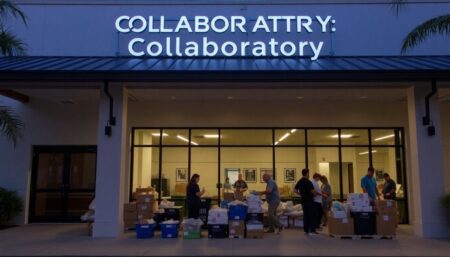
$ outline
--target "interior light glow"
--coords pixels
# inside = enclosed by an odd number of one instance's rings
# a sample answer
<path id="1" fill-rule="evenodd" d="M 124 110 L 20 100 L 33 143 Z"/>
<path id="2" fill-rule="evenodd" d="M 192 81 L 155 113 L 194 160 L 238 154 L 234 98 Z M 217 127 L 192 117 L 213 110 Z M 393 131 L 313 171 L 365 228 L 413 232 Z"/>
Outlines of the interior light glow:
<path id="1" fill-rule="evenodd" d="M 219 135 L 217 134 L 206 134 L 205 133 L 204 138 L 219 138 Z"/>
<path id="2" fill-rule="evenodd" d="M 177 135 L 177 138 L 181 140 L 189 143 L 189 140 L 186 138 L 180 135 Z M 199 144 L 193 141 L 191 141 L 191 144 L 196 145 L 197 145 Z"/>
<path id="3" fill-rule="evenodd" d="M 388 135 L 373 139 L 375 140 L 373 141 L 379 141 L 391 138 L 395 136 L 394 134 L 390 134 L 392 135 Z"/>
<path id="4" fill-rule="evenodd" d="M 351 134 L 341 134 L 341 138 L 346 139 L 353 137 L 353 135 Z M 340 136 L 337 134 L 335 135 L 329 136 L 332 138 L 337 138 Z"/>
<path id="5" fill-rule="evenodd" d="M 279 140 L 279 142 L 280 142 L 287 138 L 290 134 L 291 133 L 287 133 L 283 135 Z"/>
<path id="6" fill-rule="evenodd" d="M 153 133 L 150 135 L 158 137 L 160 136 L 160 133 Z M 164 138 L 165 137 L 169 135 L 165 133 L 164 133 L 162 134 Z"/>
<path id="7" fill-rule="evenodd" d="M 365 155 L 369 154 L 369 151 L 365 151 L 367 152 L 360 152 L 359 155 Z M 372 153 L 376 153 L 378 151 L 376 150 L 372 150 Z"/>
<path id="8" fill-rule="evenodd" d="M 295 133 L 297 130 L 298 129 L 293 129 L 292 128 L 291 133 Z"/>

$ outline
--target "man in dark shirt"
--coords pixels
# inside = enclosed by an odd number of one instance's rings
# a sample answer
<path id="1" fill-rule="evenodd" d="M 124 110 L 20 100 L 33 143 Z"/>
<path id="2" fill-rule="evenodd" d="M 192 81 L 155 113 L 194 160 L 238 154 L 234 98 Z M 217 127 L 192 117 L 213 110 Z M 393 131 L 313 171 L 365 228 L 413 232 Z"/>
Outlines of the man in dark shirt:
<path id="1" fill-rule="evenodd" d="M 315 217 L 314 204 L 313 198 L 315 193 L 314 187 L 312 183 L 309 179 L 309 169 L 302 169 L 302 177 L 297 183 L 295 187 L 295 192 L 300 195 L 301 199 L 300 198 L 303 210 L 304 231 L 306 235 L 312 235 L 317 234 L 313 223 Z"/>
<path id="2" fill-rule="evenodd" d="M 389 200 L 395 200 L 396 198 L 396 185 L 395 181 L 391 179 L 389 174 L 385 172 L 383 176 L 385 181 L 382 192 L 383 196 L 384 199 Z"/>

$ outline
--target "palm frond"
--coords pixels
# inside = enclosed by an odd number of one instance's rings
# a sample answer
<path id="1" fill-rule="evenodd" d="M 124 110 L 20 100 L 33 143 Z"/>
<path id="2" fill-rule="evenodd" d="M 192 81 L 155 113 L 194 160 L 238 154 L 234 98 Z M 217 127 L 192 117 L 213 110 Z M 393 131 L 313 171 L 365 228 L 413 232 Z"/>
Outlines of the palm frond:
<path id="1" fill-rule="evenodd" d="M 392 0 L 392 9 L 396 15 L 399 15 L 401 8 L 402 10 L 407 3 L 407 0 Z"/>
<path id="2" fill-rule="evenodd" d="M 0 30 L 0 55 L 6 56 L 10 56 L 25 55 L 26 53 L 26 46 L 24 42 L 20 39 L 10 32 L 5 30 Z"/>
<path id="3" fill-rule="evenodd" d="M 21 133 L 25 126 L 24 124 L 11 108 L 6 106 L 0 106 L 0 133 L 2 133 L 3 134 L 13 142 L 13 143 L 15 147 L 18 141 L 21 136 Z"/>
<path id="4" fill-rule="evenodd" d="M 416 46 L 425 40 L 429 37 L 433 35 L 446 35 L 450 34 L 450 15 L 443 15 L 431 19 L 421 24 L 411 31 L 406 37 L 403 41 L 402 47 L 401 49 L 401 53 L 404 54 L 410 49 Z"/>
<path id="5" fill-rule="evenodd" d="M 0 24 L 2 24 L 4 20 L 8 19 L 9 17 L 20 18 L 26 25 L 27 23 L 27 18 L 25 14 L 21 11 L 17 5 L 8 0 L 0 0 Z"/>

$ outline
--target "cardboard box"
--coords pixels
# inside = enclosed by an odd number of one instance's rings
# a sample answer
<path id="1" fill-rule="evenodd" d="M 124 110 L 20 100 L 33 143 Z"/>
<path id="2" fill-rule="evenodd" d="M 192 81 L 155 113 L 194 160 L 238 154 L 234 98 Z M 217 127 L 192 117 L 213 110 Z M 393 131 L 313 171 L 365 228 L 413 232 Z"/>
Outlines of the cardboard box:
<path id="1" fill-rule="evenodd" d="M 348 216 L 346 211 L 340 211 L 332 210 L 331 213 L 332 217 L 335 218 L 347 218 Z"/>
<path id="2" fill-rule="evenodd" d="M 138 214 L 136 210 L 135 212 L 124 212 L 123 219 L 126 220 L 136 220 L 138 218 Z"/>
<path id="3" fill-rule="evenodd" d="M 124 222 L 124 228 L 126 229 L 130 229 L 135 228 L 135 225 L 137 221 L 136 217 L 135 219 L 125 219 Z"/>
<path id="4" fill-rule="evenodd" d="M 244 193 L 240 191 L 235 191 L 234 195 L 234 199 L 237 200 L 243 201 L 244 199 Z"/>
<path id="5" fill-rule="evenodd" d="M 352 218 L 342 218 L 344 219 L 337 218 L 333 218 L 330 214 L 328 217 L 328 226 L 329 234 L 342 236 L 343 235 L 353 235 L 354 233 L 354 222 Z"/>
<path id="6" fill-rule="evenodd" d="M 242 220 L 231 220 L 233 221 L 229 221 L 228 227 L 229 229 L 229 235 L 230 237 L 235 236 L 242 236 L 242 238 L 245 234 L 245 227 L 246 229 L 245 222 Z"/>
<path id="7" fill-rule="evenodd" d="M 247 230 L 246 238 L 256 239 L 260 239 L 264 237 L 264 231 L 263 229 L 260 229 L 256 230 Z"/>
<path id="8" fill-rule="evenodd" d="M 386 213 L 382 214 L 378 214 L 376 218 L 376 231 L 378 235 L 385 236 L 392 236 L 396 235 L 396 227 L 397 221 L 396 214 L 393 214 Z"/>
<path id="9" fill-rule="evenodd" d="M 125 203 L 124 206 L 124 212 L 135 212 L 137 211 L 137 207 L 136 202 L 132 202 L 128 203 Z"/>
<path id="10" fill-rule="evenodd" d="M 149 203 L 154 204 L 155 200 L 155 195 L 153 194 L 137 194 L 136 196 L 136 200 L 137 204 L 145 204 L 143 203 L 151 204 Z"/>
<path id="11" fill-rule="evenodd" d="M 154 209 L 153 211 L 154 205 L 153 203 L 138 203 L 137 206 L 137 215 L 138 219 L 149 219 L 153 218 L 154 214 Z"/>
<path id="12" fill-rule="evenodd" d="M 373 211 L 373 207 L 371 206 L 360 207 L 356 207 L 352 206 L 351 209 L 352 212 L 371 212 Z"/>
<path id="13" fill-rule="evenodd" d="M 378 212 L 383 213 L 397 213 L 397 205 L 396 201 L 392 200 L 377 200 L 375 203 L 376 208 Z"/>
<path id="14" fill-rule="evenodd" d="M 223 200 L 228 201 L 234 201 L 234 193 L 232 192 L 224 192 L 223 195 Z"/>

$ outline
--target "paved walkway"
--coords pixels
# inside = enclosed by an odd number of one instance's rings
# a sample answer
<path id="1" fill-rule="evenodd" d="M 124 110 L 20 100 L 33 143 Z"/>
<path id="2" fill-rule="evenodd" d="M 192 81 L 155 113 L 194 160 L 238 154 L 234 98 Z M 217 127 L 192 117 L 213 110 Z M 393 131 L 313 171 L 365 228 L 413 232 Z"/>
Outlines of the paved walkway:
<path id="1" fill-rule="evenodd" d="M 450 256 L 450 239 L 444 240 L 421 239 L 412 235 L 410 226 L 400 226 L 398 238 L 391 240 L 368 239 L 362 240 L 338 239 L 328 237 L 324 234 L 314 237 L 307 237 L 299 230 L 288 229 L 283 231 L 282 235 L 269 235 L 263 239 L 209 239 L 205 238 L 198 240 L 168 239 L 160 239 L 158 233 L 154 239 L 139 240 L 134 238 L 134 232 L 129 232 L 120 238 L 110 239 L 96 239 L 86 236 L 86 229 L 84 224 L 35 224 L 3 230 L 0 230 L 0 256 Z"/>

